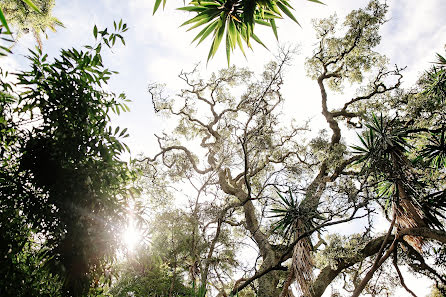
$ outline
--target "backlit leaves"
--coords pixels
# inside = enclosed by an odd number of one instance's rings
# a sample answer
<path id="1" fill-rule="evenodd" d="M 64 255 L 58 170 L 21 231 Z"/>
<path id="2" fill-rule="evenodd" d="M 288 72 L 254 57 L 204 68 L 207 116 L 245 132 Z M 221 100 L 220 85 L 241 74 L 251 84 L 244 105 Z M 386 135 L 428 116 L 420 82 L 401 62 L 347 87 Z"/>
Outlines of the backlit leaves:
<path id="1" fill-rule="evenodd" d="M 231 0 L 225 1 L 221 0 L 199 1 L 191 1 L 186 7 L 177 8 L 180 10 L 196 13 L 196 15 L 181 25 L 183 26 L 190 25 L 188 31 L 199 27 L 204 26 L 196 36 L 193 41 L 199 44 L 205 39 L 211 36 L 212 42 L 208 57 L 208 61 L 216 54 L 221 42 L 225 38 L 227 60 L 229 66 L 231 54 L 238 46 L 245 56 L 242 40 L 247 47 L 252 49 L 251 38 L 266 48 L 266 47 L 254 33 L 254 25 L 258 24 L 270 27 L 277 40 L 278 34 L 275 19 L 282 19 L 284 14 L 298 24 L 298 22 L 292 12 L 293 8 L 287 0 L 264 0 L 260 1 L 252 0 Z M 161 0 L 156 0 L 154 8 L 154 14 L 160 6 Z M 307 0 L 312 2 L 323 3 L 316 0 Z"/>

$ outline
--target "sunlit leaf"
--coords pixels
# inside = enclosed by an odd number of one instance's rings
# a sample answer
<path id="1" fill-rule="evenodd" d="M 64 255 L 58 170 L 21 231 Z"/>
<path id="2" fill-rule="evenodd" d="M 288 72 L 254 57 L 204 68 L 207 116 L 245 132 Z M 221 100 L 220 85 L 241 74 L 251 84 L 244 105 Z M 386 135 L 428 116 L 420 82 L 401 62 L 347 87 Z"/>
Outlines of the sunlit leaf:
<path id="1" fill-rule="evenodd" d="M 35 5 L 33 1 L 29 0 L 21 0 L 24 2 L 29 6 L 36 12 L 41 13 L 40 9 Z"/>
<path id="2" fill-rule="evenodd" d="M 156 0 L 155 3 L 153 11 L 153 14 L 155 14 L 155 13 L 158 9 L 160 5 L 162 0 Z"/>
<path id="3" fill-rule="evenodd" d="M 7 33 L 11 34 L 11 32 L 8 25 L 5 17 L 2 10 L 0 8 L 0 20 L 2 25 L 6 28 L 7 32 Z"/>

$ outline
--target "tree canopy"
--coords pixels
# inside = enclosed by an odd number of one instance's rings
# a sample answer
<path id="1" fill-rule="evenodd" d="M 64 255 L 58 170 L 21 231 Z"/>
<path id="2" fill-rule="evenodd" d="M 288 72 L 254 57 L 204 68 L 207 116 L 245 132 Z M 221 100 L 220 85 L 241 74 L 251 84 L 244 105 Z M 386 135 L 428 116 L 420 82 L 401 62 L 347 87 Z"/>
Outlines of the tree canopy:
<path id="1" fill-rule="evenodd" d="M 127 199 L 129 189 L 128 185 L 136 175 L 118 156 L 127 148 L 121 139 L 127 136 L 126 130 L 112 129 L 109 122 L 111 112 L 127 111 L 125 96 L 103 91 L 102 87 L 113 73 L 102 65 L 101 46 L 105 44 L 111 47 L 127 26 L 120 23 L 117 33 L 95 30 L 96 44 L 79 51 L 75 49 L 62 50 L 60 58 L 50 62 L 47 56 L 40 51 L 30 52 L 31 69 L 16 74 L 17 82 L 13 84 L 2 80 L 1 87 L 1 118 L 2 140 L 1 160 L 2 164 L 1 175 L 2 255 L 2 295 L 13 295 L 23 290 L 23 296 L 38 295 L 27 290 L 55 290 L 50 281 L 59 282 L 64 289 L 57 293 L 63 295 L 65 291 L 74 296 L 80 296 L 88 292 L 91 280 L 106 269 L 107 259 L 114 258 L 115 250 L 119 243 L 119 224 L 126 221 L 123 201 Z M 40 282 L 31 281 L 30 287 L 23 287 L 21 282 L 29 280 L 34 273 L 45 280 L 42 288 L 32 288 Z M 33 271 L 31 264 L 41 270 Z"/>
<path id="2" fill-rule="evenodd" d="M 391 296 L 399 286 L 414 297 L 414 284 L 407 281 L 407 275 L 412 274 L 433 281 L 432 296 L 446 295 L 446 232 L 444 228 L 446 207 L 446 60 L 441 52 L 412 86 L 403 88 L 405 68 L 390 63 L 378 50 L 381 40 L 380 29 L 388 20 L 388 4 L 373 0 L 366 7 L 353 10 L 341 20 L 335 15 L 313 21 L 317 41 L 304 65 L 316 91 L 322 125 L 309 121 L 291 121 L 284 107 L 287 100 L 304 100 L 304 93 L 284 94 L 295 51 L 282 47 L 259 75 L 240 65 L 227 67 L 211 74 L 201 73 L 198 66 L 180 73 L 181 88 L 171 93 L 162 82 L 149 84 L 148 92 L 154 111 L 171 125 L 155 135 L 156 153 L 133 155 L 124 140 L 129 136 L 128 129 L 114 125 L 114 118 L 129 110 L 127 96 L 112 92 L 108 81 L 117 73 L 106 67 L 104 52 L 122 43 L 128 27 L 123 21 L 113 22 L 113 30 L 93 27 L 94 42 L 81 48 L 62 49 L 57 57 L 49 57 L 41 47 L 28 51 L 28 68 L 11 73 L 0 68 L 0 253 L 0 296 L 205 296 L 318 297 L 331 292 L 331 296 Z M 194 13 L 194 17 L 183 24 L 202 28 L 194 40 L 199 43 L 213 34 L 208 60 L 214 55 L 225 34 L 228 64 L 231 50 L 259 39 L 254 33 L 254 24 L 271 26 L 277 38 L 276 19 L 285 15 L 296 21 L 287 1 L 192 2 L 180 9 Z M 42 18 L 43 6 L 49 5 L 45 19 L 55 21 L 50 12 L 53 1 L 8 1 L 0 4 L 2 20 L 1 35 L 7 44 L 0 48 L 2 56 L 11 56 L 11 38 L 4 21 L 17 30 L 28 28 L 43 32 L 49 23 L 32 23 L 29 18 Z M 162 1 L 156 0 L 153 13 L 160 7 Z"/>

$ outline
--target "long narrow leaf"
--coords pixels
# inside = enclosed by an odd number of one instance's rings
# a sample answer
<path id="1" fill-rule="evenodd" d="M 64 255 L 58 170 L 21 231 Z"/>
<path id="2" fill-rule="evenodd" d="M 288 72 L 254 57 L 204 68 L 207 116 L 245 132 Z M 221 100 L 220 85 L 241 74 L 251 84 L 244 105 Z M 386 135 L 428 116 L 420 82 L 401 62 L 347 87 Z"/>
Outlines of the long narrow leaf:
<path id="1" fill-rule="evenodd" d="M 35 5 L 33 1 L 29 0 L 21 0 L 24 2 L 29 6 L 36 12 L 41 13 L 40 9 Z"/>
<path id="2" fill-rule="evenodd" d="M 155 13 L 158 9 L 160 5 L 162 0 L 156 0 L 155 3 L 153 11 L 153 14 L 155 14 Z"/>
<path id="3" fill-rule="evenodd" d="M 7 32 L 7 33 L 11 34 L 11 32 L 8 25 L 5 17 L 1 9 L 0 10 L 0 20 L 3 26 L 6 28 Z"/>
<path id="4" fill-rule="evenodd" d="M 213 42 L 209 53 L 207 61 L 214 56 L 220 44 L 224 34 L 225 28 L 225 23 L 224 18 L 222 19 L 220 19 L 220 26 L 216 34 L 215 34 Z"/>
<path id="5" fill-rule="evenodd" d="M 273 32 L 276 38 L 277 41 L 278 39 L 278 34 L 276 24 L 274 19 L 271 19 L 270 21 Z"/>
<path id="6" fill-rule="evenodd" d="M 285 6 L 282 2 L 278 1 L 277 0 L 277 5 L 280 9 L 283 12 L 290 18 L 300 26 L 300 24 L 288 8 L 288 7 Z"/>
<path id="7" fill-rule="evenodd" d="M 251 35 L 254 40 L 258 43 L 262 45 L 264 47 L 266 48 L 264 49 L 268 49 L 264 43 L 253 33 L 251 34 L 253 35 Z"/>
<path id="8" fill-rule="evenodd" d="M 209 26 L 203 34 L 201 38 L 197 44 L 198 45 L 212 32 L 213 32 L 215 28 L 216 28 L 219 23 L 219 20 L 215 20 L 214 23 L 210 24 Z"/>
<path id="9" fill-rule="evenodd" d="M 197 39 L 201 37 L 208 32 L 210 28 L 211 28 L 210 32 L 208 34 L 213 31 L 213 27 L 215 27 L 218 21 L 219 20 L 214 20 L 212 23 L 204 27 L 196 36 L 192 41 L 192 43 L 196 41 Z M 207 34 L 206 36 L 203 38 L 206 38 Z"/>

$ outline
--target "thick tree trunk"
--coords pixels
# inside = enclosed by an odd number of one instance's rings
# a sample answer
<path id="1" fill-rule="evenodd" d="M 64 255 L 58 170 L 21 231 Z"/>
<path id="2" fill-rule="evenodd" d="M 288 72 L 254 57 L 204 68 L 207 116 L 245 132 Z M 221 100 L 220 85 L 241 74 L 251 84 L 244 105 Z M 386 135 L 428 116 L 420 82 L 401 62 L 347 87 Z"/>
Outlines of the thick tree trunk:
<path id="1" fill-rule="evenodd" d="M 257 218 L 254 204 L 247 193 L 245 192 L 240 184 L 235 184 L 232 179 L 229 170 L 225 171 L 223 170 L 219 172 L 219 182 L 222 189 L 226 194 L 230 194 L 238 198 L 242 205 L 245 219 L 245 227 L 250 233 L 258 248 L 263 261 L 259 270 L 269 267 L 275 263 L 280 255 L 274 250 L 272 245 L 268 242 L 268 236 L 261 231 L 259 222 Z M 276 297 L 281 293 L 277 288 L 279 280 L 279 275 L 277 271 L 273 271 L 259 278 L 259 287 L 257 297 Z"/>
<path id="2" fill-rule="evenodd" d="M 243 210 L 244 208 L 245 219 L 247 228 L 256 242 L 263 260 L 260 270 L 267 268 L 274 264 L 277 260 L 278 256 L 270 244 L 266 235 L 261 232 L 260 228 L 259 223 L 255 214 L 255 208 L 252 201 L 248 200 L 244 205 Z M 280 292 L 277 288 L 279 281 L 279 275 L 277 271 L 273 271 L 259 278 L 258 297 L 274 297 L 279 296 Z"/>
<path id="3" fill-rule="evenodd" d="M 280 295 L 280 291 L 277 287 L 279 282 L 279 275 L 278 271 L 272 271 L 268 273 L 258 279 L 259 285 L 257 295 L 259 297 L 276 297 Z M 271 266 L 276 260 L 275 255 L 271 254 L 264 258 L 260 270 L 264 269 Z"/>

